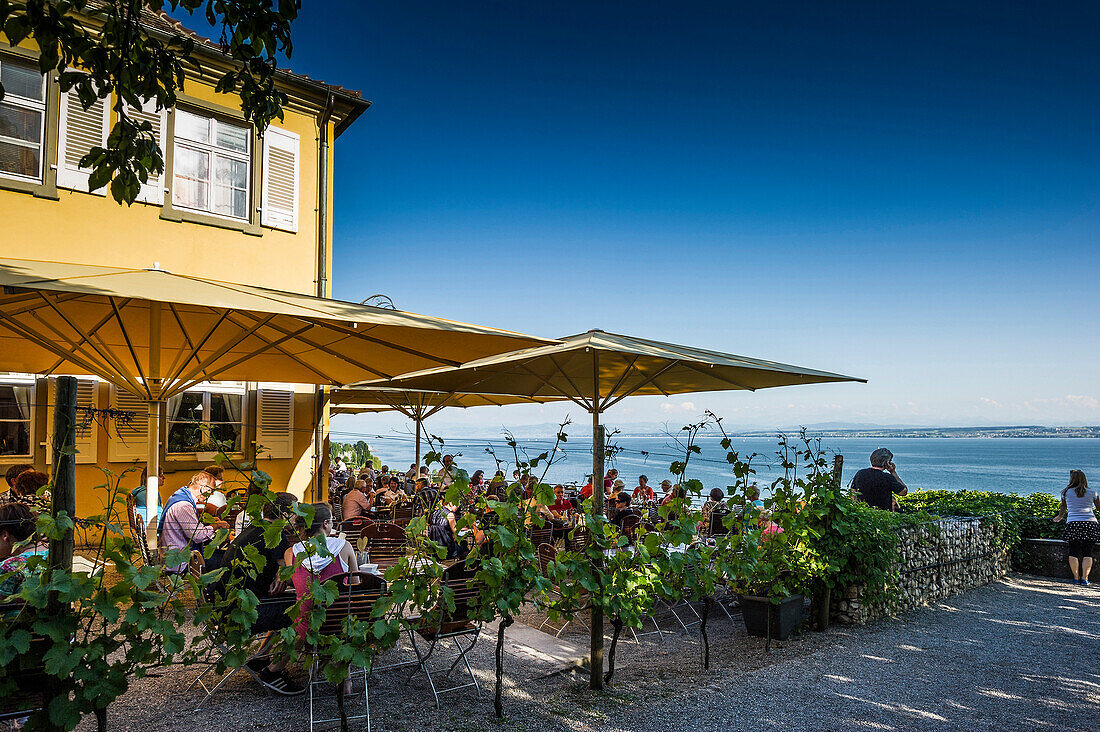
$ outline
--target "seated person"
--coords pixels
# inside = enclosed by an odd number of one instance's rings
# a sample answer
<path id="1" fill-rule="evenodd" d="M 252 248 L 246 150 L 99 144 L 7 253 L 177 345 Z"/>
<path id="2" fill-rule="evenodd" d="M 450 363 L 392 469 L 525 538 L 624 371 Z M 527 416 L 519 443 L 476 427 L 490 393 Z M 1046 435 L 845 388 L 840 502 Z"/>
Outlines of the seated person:
<path id="1" fill-rule="evenodd" d="M 638 514 L 631 507 L 631 499 L 630 495 L 624 492 L 619 492 L 613 497 L 614 512 L 611 518 L 611 522 L 622 532 L 624 521 L 630 516 L 637 516 Z"/>
<path id="2" fill-rule="evenodd" d="M 565 521 L 574 509 L 573 504 L 564 497 L 564 485 L 558 484 L 554 486 L 555 503 L 549 507 L 553 516 L 560 521 Z"/>
<path id="3" fill-rule="evenodd" d="M 343 496 L 342 515 L 343 520 L 369 515 L 373 504 L 373 497 L 367 493 L 367 483 L 363 480 L 356 480 L 352 488 Z"/>
<path id="4" fill-rule="evenodd" d="M 260 601 L 257 607 L 257 617 L 252 629 L 254 633 L 269 633 L 247 664 L 265 686 L 283 695 L 295 695 L 305 692 L 305 687 L 289 678 L 284 670 L 290 657 L 286 656 L 272 660 L 267 654 L 277 637 L 274 632 L 292 624 L 288 612 L 295 604 L 295 598 L 285 592 L 285 583 L 278 579 L 279 568 L 286 565 L 286 552 L 294 542 L 293 531 L 287 528 L 276 547 L 267 547 L 263 527 L 250 525 L 237 535 L 226 551 L 222 564 L 227 570 L 217 584 L 220 595 L 242 589 L 251 591 Z M 261 511 L 265 520 L 272 521 L 291 513 L 298 502 L 292 494 L 281 492 L 275 494 L 274 503 L 264 503 Z M 264 568 L 258 569 L 246 557 L 246 547 L 253 547 L 264 560 Z"/>
<path id="5" fill-rule="evenodd" d="M 16 478 L 22 473 L 26 471 L 33 471 L 35 466 L 27 464 L 17 464 L 9 467 L 5 473 L 5 480 L 9 489 L 0 495 L 0 501 L 9 501 L 15 498 L 13 491 Z"/>
<path id="6" fill-rule="evenodd" d="M 548 507 L 538 502 L 534 494 L 534 481 L 532 480 L 529 487 L 525 488 L 524 493 L 524 499 L 522 503 L 525 513 L 524 521 L 525 525 L 529 526 L 533 524 L 535 515 L 543 518 L 547 525 L 552 526 L 556 524 L 560 525 Z"/>
<path id="7" fill-rule="evenodd" d="M 51 510 L 51 497 L 49 491 L 43 491 L 40 496 L 38 491 L 49 483 L 49 475 L 32 469 L 21 472 L 15 479 L 11 492 L 11 500 L 25 504 L 36 513 Z"/>
<path id="8" fill-rule="evenodd" d="M 140 483 L 129 493 L 133 496 L 136 507 L 147 508 L 148 466 L 144 466 L 141 472 Z M 162 466 L 159 466 L 158 477 L 158 489 L 162 489 L 166 481 L 166 477 Z"/>
<path id="9" fill-rule="evenodd" d="M 193 549 L 201 551 L 205 545 L 213 539 L 217 528 L 228 527 L 222 522 L 207 524 L 202 521 L 197 503 L 214 492 L 213 479 L 207 472 L 195 473 L 188 485 L 175 492 L 166 503 L 158 524 L 157 533 L 160 546 L 170 549 Z M 166 571 L 173 573 L 182 573 L 187 567 L 187 562 L 171 567 L 166 567 Z"/>
<path id="10" fill-rule="evenodd" d="M 47 557 L 48 545 L 44 542 L 40 544 L 34 541 L 36 526 L 36 516 L 25 503 L 11 501 L 0 504 L 0 601 L 19 591 L 27 574 L 26 563 L 31 556 Z"/>
<path id="11" fill-rule="evenodd" d="M 632 491 L 632 499 L 642 503 L 648 503 L 655 500 L 655 493 L 652 488 L 648 485 L 648 477 L 644 475 L 640 475 L 638 479 L 639 485 Z"/>
<path id="12" fill-rule="evenodd" d="M 215 490 L 221 490 L 224 483 L 224 467 L 217 465 L 211 465 L 203 469 L 204 472 L 211 476 Z"/>
<path id="13" fill-rule="evenodd" d="M 681 487 L 679 483 L 671 486 L 670 490 L 666 492 L 666 495 L 661 499 L 660 504 L 662 506 L 668 505 L 676 499 L 681 498 L 686 498 L 686 490 Z"/>
<path id="14" fill-rule="evenodd" d="M 413 501 L 416 513 L 421 514 L 429 513 L 434 507 L 439 497 L 439 491 L 430 486 L 430 480 L 425 477 L 421 477 L 416 480 L 415 491 Z"/>
<path id="15" fill-rule="evenodd" d="M 428 524 L 429 538 L 447 549 L 447 560 L 465 559 L 469 551 L 468 545 L 460 539 L 457 525 L 456 508 L 455 504 L 445 501 L 431 513 Z M 484 541 L 484 535 L 480 530 L 474 529 L 474 541 L 479 544 Z"/>
<path id="16" fill-rule="evenodd" d="M 355 549 L 347 540 L 333 535 L 333 516 L 331 507 L 325 503 L 315 503 L 313 521 L 307 527 L 303 519 L 298 522 L 300 541 L 285 551 L 284 565 L 294 567 L 292 579 L 296 597 L 300 604 L 300 613 L 295 626 L 300 640 L 304 641 L 307 636 L 313 604 L 311 599 L 307 597 L 311 583 L 315 578 L 320 584 L 340 574 L 359 572 Z M 323 554 L 319 553 L 311 540 L 319 537 L 322 539 L 327 551 Z M 350 693 L 350 678 L 344 681 L 344 694 Z"/>
<path id="17" fill-rule="evenodd" d="M 771 511 L 763 510 L 760 514 L 760 522 L 762 529 L 760 537 L 761 542 L 765 541 L 778 534 L 784 533 L 783 528 L 777 523 L 773 519 Z"/>
<path id="18" fill-rule="evenodd" d="M 257 495 L 263 495 L 264 491 L 263 487 L 251 481 L 245 494 L 242 498 L 240 503 L 235 506 L 238 512 L 234 520 L 234 535 L 238 535 L 248 527 L 251 526 L 251 518 L 248 514 L 248 502 L 251 497 Z"/>
<path id="19" fill-rule="evenodd" d="M 333 535 L 333 522 L 332 509 L 325 503 L 313 504 L 314 514 L 311 524 L 307 527 L 300 516 L 297 525 L 300 540 L 285 550 L 283 558 L 283 565 L 295 567 L 292 580 L 297 599 L 302 602 L 301 612 L 296 626 L 300 637 L 304 638 L 309 625 L 308 619 L 311 602 L 303 599 L 308 593 L 310 583 L 314 579 L 323 582 L 340 574 L 359 571 L 355 548 L 345 539 Z M 328 553 L 323 556 L 310 541 L 318 537 L 322 538 Z"/>
<path id="20" fill-rule="evenodd" d="M 373 498 L 375 507 L 382 508 L 388 508 L 407 501 L 407 496 L 401 489 L 401 479 L 397 476 L 391 476 L 388 481 L 386 487 L 376 493 Z"/>
<path id="21" fill-rule="evenodd" d="M 593 484 L 592 477 L 588 476 L 588 481 L 580 490 L 578 494 L 578 500 L 582 501 L 591 497 L 593 492 Z"/>
<path id="22" fill-rule="evenodd" d="M 700 533 L 713 534 L 723 534 L 727 533 L 720 517 L 730 513 L 725 503 L 725 495 L 721 488 L 715 488 L 710 491 L 709 498 L 704 504 L 702 510 L 702 519 L 699 524 L 698 529 Z"/>

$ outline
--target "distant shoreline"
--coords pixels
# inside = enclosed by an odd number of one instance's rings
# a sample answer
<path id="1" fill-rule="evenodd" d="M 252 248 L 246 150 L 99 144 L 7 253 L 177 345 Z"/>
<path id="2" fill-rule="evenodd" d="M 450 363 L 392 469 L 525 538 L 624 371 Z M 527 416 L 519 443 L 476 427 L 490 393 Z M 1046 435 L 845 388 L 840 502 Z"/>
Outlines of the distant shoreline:
<path id="1" fill-rule="evenodd" d="M 1001 426 L 997 427 L 921 427 L 907 428 L 901 427 L 876 429 L 858 428 L 807 428 L 807 432 L 814 437 L 860 439 L 938 438 L 994 439 L 1044 438 L 1063 438 L 1100 439 L 1100 426 L 1066 427 L 1024 426 Z M 729 432 L 732 438 L 775 438 L 780 431 L 789 435 L 797 435 L 799 428 Z M 627 426 L 622 428 L 615 438 L 659 438 L 668 437 L 667 432 L 644 428 L 635 433 Z M 519 439 L 552 439 L 557 426 L 536 437 L 529 432 L 530 428 L 519 428 L 513 431 Z M 501 440 L 500 434 L 466 434 L 467 439 Z M 720 438 L 716 433 L 702 433 L 699 439 Z"/>
<path id="2" fill-rule="evenodd" d="M 1062 427 L 1018 426 L 1014 427 L 969 428 L 927 428 L 864 430 L 859 429 L 845 430 L 807 430 L 814 436 L 834 438 L 963 438 L 976 439 L 1049 438 L 1100 438 L 1100 427 Z M 776 435 L 777 431 L 756 431 L 735 433 L 737 437 L 768 437 Z"/>

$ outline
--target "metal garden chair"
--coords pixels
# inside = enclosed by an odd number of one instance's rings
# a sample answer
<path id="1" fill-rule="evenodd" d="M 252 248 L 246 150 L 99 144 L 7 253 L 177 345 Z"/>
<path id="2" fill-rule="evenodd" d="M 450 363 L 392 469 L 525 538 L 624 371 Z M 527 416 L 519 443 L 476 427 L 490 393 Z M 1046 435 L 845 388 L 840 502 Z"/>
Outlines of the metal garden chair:
<path id="1" fill-rule="evenodd" d="M 444 570 L 440 581 L 453 592 L 453 609 L 448 608 L 442 597 L 436 607 L 423 616 L 406 617 L 406 629 L 417 658 L 417 667 L 406 681 L 407 685 L 421 669 L 427 677 L 438 709 L 441 695 L 473 686 L 480 699 L 480 686 L 467 657 L 480 636 L 481 623 L 471 617 L 471 604 L 477 599 L 478 589 L 470 584 L 474 573 L 460 561 Z M 438 688 L 429 662 L 437 649 L 442 647 L 446 640 L 452 640 L 455 650 L 454 660 L 445 674 L 448 678 L 460 662 L 464 664 L 470 681 L 445 688 Z"/>

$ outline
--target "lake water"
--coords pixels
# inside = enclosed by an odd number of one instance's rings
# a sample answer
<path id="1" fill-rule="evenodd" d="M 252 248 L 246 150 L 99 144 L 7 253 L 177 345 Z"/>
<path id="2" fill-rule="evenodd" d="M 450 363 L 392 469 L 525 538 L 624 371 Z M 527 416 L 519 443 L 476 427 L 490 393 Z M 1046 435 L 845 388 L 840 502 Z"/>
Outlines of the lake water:
<path id="1" fill-rule="evenodd" d="M 844 456 L 844 484 L 848 483 L 855 471 L 869 465 L 869 455 L 877 446 L 891 449 L 899 475 L 911 489 L 977 490 L 1021 494 L 1040 492 L 1059 493 L 1068 483 L 1070 469 L 1081 469 L 1100 487 L 1100 438 L 903 438 L 895 439 L 825 438 L 822 445 L 829 458 L 838 452 Z M 655 488 L 662 479 L 670 478 L 669 463 L 684 456 L 677 453 L 668 437 L 617 437 L 612 441 L 623 449 L 613 460 L 628 488 L 635 486 L 638 474 L 647 475 Z M 687 477 L 700 479 L 707 489 L 734 483 L 718 437 L 701 437 L 698 442 L 703 454 L 692 456 Z M 547 482 L 582 482 L 591 465 L 591 437 L 575 435 L 567 442 L 564 458 L 549 468 Z M 734 438 L 733 448 L 742 454 L 759 453 L 752 465 L 758 470 L 757 480 L 767 496 L 766 486 L 779 474 L 775 438 Z M 491 475 L 495 465 L 484 449 L 491 441 L 499 456 L 512 453 L 500 440 L 448 440 L 446 451 L 463 453 L 458 463 L 471 472 L 479 467 Z M 371 443 L 372 449 L 390 465 L 408 466 L 413 460 L 412 444 L 402 440 L 381 440 Z M 520 440 L 532 456 L 553 446 L 550 440 Z"/>

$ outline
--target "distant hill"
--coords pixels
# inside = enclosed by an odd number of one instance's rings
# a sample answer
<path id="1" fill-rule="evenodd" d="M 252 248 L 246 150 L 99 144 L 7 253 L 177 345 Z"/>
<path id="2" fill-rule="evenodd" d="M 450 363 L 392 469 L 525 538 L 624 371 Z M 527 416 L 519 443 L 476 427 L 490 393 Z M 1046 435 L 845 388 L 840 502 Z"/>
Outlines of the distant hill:
<path id="1" fill-rule="evenodd" d="M 1038 425 L 951 427 L 899 425 L 883 425 L 867 423 L 826 422 L 806 425 L 807 429 L 819 436 L 844 438 L 1030 438 L 1100 438 L 1100 426 L 1046 426 Z M 618 427 L 621 437 L 660 437 L 678 429 L 679 425 L 652 422 L 627 424 Z M 559 427 L 556 423 L 515 426 L 512 431 L 515 436 L 522 439 L 543 438 L 552 439 Z M 796 432 L 801 428 L 797 425 L 771 428 L 732 429 L 727 425 L 730 434 L 745 437 L 772 437 L 777 431 Z M 447 432 L 447 425 L 441 425 L 442 434 L 463 434 L 468 438 L 500 438 L 500 432 L 481 428 L 473 432 L 467 427 Z M 590 436 L 590 427 L 587 421 L 568 425 L 566 432 L 572 437 Z M 609 424 L 607 429 L 615 429 L 615 425 Z"/>

